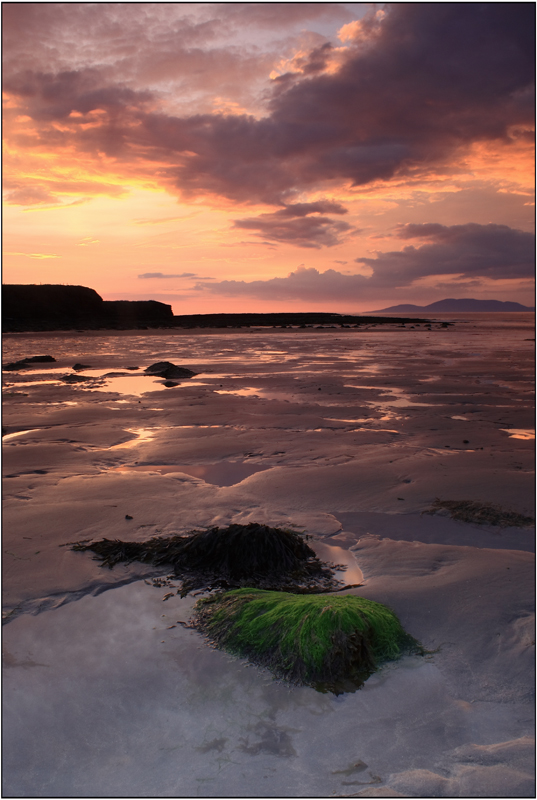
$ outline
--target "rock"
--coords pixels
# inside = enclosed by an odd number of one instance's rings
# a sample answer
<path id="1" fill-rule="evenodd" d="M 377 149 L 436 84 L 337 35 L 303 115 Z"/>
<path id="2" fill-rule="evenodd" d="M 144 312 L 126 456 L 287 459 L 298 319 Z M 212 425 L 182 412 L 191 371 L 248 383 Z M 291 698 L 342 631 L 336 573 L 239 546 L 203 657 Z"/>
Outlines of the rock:
<path id="1" fill-rule="evenodd" d="M 56 359 L 49 355 L 44 355 L 42 356 L 27 357 L 16 362 L 12 362 L 2 367 L 3 371 L 14 371 L 27 368 L 33 363 L 47 363 L 56 362 Z"/>
<path id="2" fill-rule="evenodd" d="M 29 368 L 30 365 L 23 361 L 18 361 L 16 362 L 12 362 L 2 366 L 2 371 L 18 371 L 24 369 Z"/>
<path id="3" fill-rule="evenodd" d="M 156 376 L 168 379 L 172 379 L 189 378 L 198 374 L 187 368 L 178 366 L 165 361 L 163 362 L 157 362 L 151 365 L 144 370 L 145 374 Z"/>
<path id="4" fill-rule="evenodd" d="M 92 378 L 71 374 L 61 376 L 60 381 L 71 384 L 75 383 L 84 382 Z"/>
<path id="5" fill-rule="evenodd" d="M 79 371 L 91 368 L 90 365 L 84 365 L 80 363 L 76 363 L 72 368 L 73 370 L 78 371 Z"/>

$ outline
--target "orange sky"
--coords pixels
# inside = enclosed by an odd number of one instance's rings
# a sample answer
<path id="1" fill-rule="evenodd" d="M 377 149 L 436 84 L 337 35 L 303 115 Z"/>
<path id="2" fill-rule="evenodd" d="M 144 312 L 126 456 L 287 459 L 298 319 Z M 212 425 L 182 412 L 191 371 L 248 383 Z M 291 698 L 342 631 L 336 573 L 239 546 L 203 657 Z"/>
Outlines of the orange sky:
<path id="1" fill-rule="evenodd" d="M 398 4 L 381 12 L 369 4 L 266 5 L 261 9 L 248 4 L 28 4 L 4 4 L 4 283 L 73 283 L 93 287 L 106 299 L 155 299 L 173 304 L 174 313 L 293 310 L 367 311 L 403 302 L 424 304 L 447 297 L 495 298 L 533 305 L 533 145 L 529 133 L 534 112 L 525 100 L 532 74 L 521 4 L 488 4 L 487 28 L 470 4 L 465 19 L 453 18 L 452 4 Z M 459 42 L 458 25 L 480 29 L 480 46 Z M 504 64 L 496 55 L 501 44 L 512 54 Z M 445 66 L 457 55 L 456 75 Z"/>

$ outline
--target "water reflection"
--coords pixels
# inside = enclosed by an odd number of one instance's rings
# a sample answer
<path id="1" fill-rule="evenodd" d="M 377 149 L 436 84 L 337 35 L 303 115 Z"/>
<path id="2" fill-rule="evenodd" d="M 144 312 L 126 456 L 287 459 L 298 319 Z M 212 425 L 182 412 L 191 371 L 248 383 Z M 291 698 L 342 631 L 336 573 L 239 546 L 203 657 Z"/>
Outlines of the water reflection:
<path id="1" fill-rule="evenodd" d="M 112 445 L 109 449 L 126 448 L 133 447 L 144 442 L 152 441 L 160 428 L 135 428 L 131 429 L 125 429 L 126 432 L 134 434 L 135 438 L 125 442 L 116 445 Z"/>
<path id="2" fill-rule="evenodd" d="M 324 561 L 339 565 L 343 565 L 347 568 L 343 570 L 336 570 L 335 577 L 344 583 L 350 585 L 363 583 L 363 574 L 352 552 L 339 546 L 331 545 L 315 540 L 307 541 L 319 558 Z"/>
<path id="3" fill-rule="evenodd" d="M 378 390 L 382 395 L 389 394 L 396 396 L 386 398 L 382 396 L 370 401 L 370 405 L 386 405 L 398 407 L 406 407 L 425 406 L 430 407 L 434 404 L 429 403 L 417 402 L 411 401 L 406 390 L 398 387 L 366 386 L 360 386 L 344 384 L 345 388 L 352 388 L 362 390 Z"/>
<path id="4" fill-rule="evenodd" d="M 535 439 L 535 429 L 519 429 L 511 428 L 509 429 L 499 429 L 508 433 L 510 438 L 525 440 L 531 440 Z"/>
<path id="5" fill-rule="evenodd" d="M 43 429 L 38 428 L 36 429 L 30 429 L 4 435 L 2 438 L 3 442 L 12 440 L 14 438 L 29 434 L 39 431 Z"/>
<path id="6" fill-rule="evenodd" d="M 149 392 L 162 390 L 166 388 L 163 380 L 152 375 L 130 372 L 116 371 L 109 369 L 98 369 L 90 368 L 76 372 L 69 372 L 64 368 L 54 368 L 44 372 L 40 370 L 27 370 L 15 381 L 5 382 L 5 388 L 16 386 L 23 388 L 41 386 L 48 384 L 60 386 L 68 384 L 77 391 L 116 392 L 123 395 L 140 396 Z M 190 379 L 178 379 L 173 382 L 182 385 L 187 385 L 203 386 L 208 384 L 200 381 L 190 381 Z M 73 382 L 62 380 L 66 377 L 71 378 L 76 379 L 84 378 Z M 26 380 L 27 374 L 31 374 L 34 380 Z M 38 375 L 42 375 L 41 379 L 35 379 Z"/>

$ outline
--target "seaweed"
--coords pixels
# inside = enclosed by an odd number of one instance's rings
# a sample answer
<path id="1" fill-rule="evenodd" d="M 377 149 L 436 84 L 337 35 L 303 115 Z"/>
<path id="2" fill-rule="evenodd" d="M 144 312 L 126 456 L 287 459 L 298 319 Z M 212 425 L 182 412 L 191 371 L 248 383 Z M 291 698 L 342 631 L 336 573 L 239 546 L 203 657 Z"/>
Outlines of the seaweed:
<path id="1" fill-rule="evenodd" d="M 530 527 L 536 522 L 532 517 L 522 515 L 516 512 L 507 510 L 498 505 L 465 500 L 441 500 L 437 498 L 431 508 L 421 513 L 429 514 L 448 513 L 453 519 L 464 522 L 482 525 L 489 525 L 501 527 Z"/>
<path id="2" fill-rule="evenodd" d="M 252 663 L 269 669 L 277 677 L 294 684 L 309 685 L 318 690 L 338 693 L 357 690 L 383 661 L 398 659 L 404 653 L 425 653 L 420 644 L 404 631 L 396 615 L 387 607 L 377 602 L 353 595 L 337 596 L 309 596 L 246 588 L 201 598 L 195 605 L 192 626 L 206 635 L 217 648 L 247 659 Z"/>
<path id="3" fill-rule="evenodd" d="M 143 542 L 129 542 L 105 539 L 87 544 L 80 542 L 73 545 L 73 551 L 93 551 L 104 566 L 112 568 L 119 563 L 143 562 L 157 566 L 169 565 L 173 568 L 175 577 L 180 577 L 183 581 L 181 596 L 195 589 L 229 589 L 244 586 L 302 592 L 334 591 L 341 587 L 341 582 L 335 579 L 332 567 L 320 561 L 299 533 L 256 523 L 245 525 L 233 524 L 226 528 L 213 527 L 204 531 L 195 531 L 186 536 L 156 537 Z"/>

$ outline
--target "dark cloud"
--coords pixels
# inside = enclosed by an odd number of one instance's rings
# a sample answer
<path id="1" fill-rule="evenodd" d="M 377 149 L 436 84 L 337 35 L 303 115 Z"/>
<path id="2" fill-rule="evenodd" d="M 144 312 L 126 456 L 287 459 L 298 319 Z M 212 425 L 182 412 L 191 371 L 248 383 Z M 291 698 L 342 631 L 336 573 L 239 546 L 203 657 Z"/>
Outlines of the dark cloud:
<path id="1" fill-rule="evenodd" d="M 101 109 L 114 116 L 119 110 L 134 106 L 140 110 L 152 97 L 152 93 L 145 91 L 139 92 L 123 86 L 107 86 L 103 75 L 97 69 L 86 69 L 82 71 L 74 70 L 64 71 L 57 74 L 35 72 L 27 70 L 12 77 L 4 78 L 4 90 L 21 98 L 28 103 L 31 117 L 36 120 L 64 120 L 74 111 L 84 116 L 97 109 Z M 80 122 L 88 121 L 81 118 Z"/>
<path id="2" fill-rule="evenodd" d="M 474 142 L 499 139 L 508 142 L 513 125 L 526 129 L 533 126 L 533 6 L 529 4 L 429 4 L 401 4 L 391 6 L 370 47 L 357 46 L 338 72 L 303 78 L 288 88 L 280 89 L 269 104 L 270 116 L 264 118 L 201 116 L 180 120 L 149 117 L 143 123 L 150 138 L 167 146 L 193 150 L 197 155 L 175 170 L 176 187 L 188 192 L 211 191 L 237 199 L 276 202 L 296 191 L 333 179 L 359 184 L 441 168 L 457 149 Z"/>
<path id="3" fill-rule="evenodd" d="M 351 225 L 341 221 L 336 221 L 326 216 L 311 216 L 315 214 L 329 213 L 346 214 L 348 210 L 338 203 L 330 201 L 320 201 L 312 203 L 298 203 L 286 206 L 276 212 L 262 214 L 254 218 L 239 219 L 234 221 L 235 228 L 257 231 L 256 235 L 265 239 L 277 242 L 288 243 L 307 248 L 319 248 L 323 246 L 333 246 L 341 242 L 341 236 L 351 230 Z"/>
<path id="4" fill-rule="evenodd" d="M 418 247 L 410 245 L 399 251 L 379 253 L 376 258 L 357 258 L 357 263 L 365 264 L 373 269 L 375 282 L 393 286 L 404 286 L 421 277 L 432 275 L 459 275 L 469 278 L 479 277 L 496 279 L 507 278 L 526 278 L 534 275 L 535 263 L 535 236 L 531 233 L 496 224 L 482 225 L 471 223 L 465 225 L 445 226 L 431 223 L 423 224 L 409 224 L 401 227 L 398 232 L 399 237 L 405 239 L 425 239 L 430 241 Z"/>
<path id="5" fill-rule="evenodd" d="M 371 276 L 343 274 L 332 268 L 322 272 L 312 268 L 300 267 L 286 277 L 252 281 L 222 281 L 211 284 L 199 283 L 195 288 L 226 296 L 244 296 L 270 300 L 299 300 L 315 302 L 332 301 L 364 301 L 384 298 L 387 292 L 399 293 L 410 289 L 417 279 L 429 276 L 446 275 L 457 276 L 455 282 L 435 282 L 435 286 L 444 291 L 463 291 L 482 286 L 482 279 L 496 280 L 532 278 L 534 271 L 535 235 L 500 225 L 483 225 L 471 224 L 449 227 L 431 223 L 420 225 L 408 225 L 401 228 L 399 233 L 402 238 L 424 238 L 434 240 L 419 247 L 408 246 L 399 252 L 379 253 L 376 258 L 357 258 L 356 262 L 370 266 L 373 271 Z"/>
<path id="6" fill-rule="evenodd" d="M 499 140 L 509 144 L 515 126 L 522 137 L 533 124 L 534 34 L 534 3 L 397 3 L 386 6 L 385 17 L 371 15 L 362 21 L 361 32 L 336 71 L 324 71 L 331 47 L 317 44 L 303 60 L 300 73 L 290 81 L 274 81 L 272 94 L 267 98 L 264 116 L 205 114 L 183 116 L 155 111 L 156 93 L 132 89 L 112 74 L 109 67 L 52 72 L 13 72 L 6 76 L 6 89 L 21 98 L 22 112 L 42 122 L 64 120 L 74 110 L 85 116 L 96 109 L 104 110 L 103 124 L 92 128 L 73 125 L 67 132 L 50 126 L 33 144 L 67 145 L 135 162 L 140 159 L 158 162 L 157 179 L 187 197 L 210 193 L 243 202 L 289 203 L 302 191 L 314 189 L 327 182 L 349 182 L 356 186 L 382 179 L 442 171 L 457 150 L 475 142 Z M 327 13 L 324 8 L 301 8 L 302 4 L 238 4 L 221 11 L 227 20 L 248 18 L 268 27 L 285 18 Z M 305 214 L 316 244 L 329 244 L 343 230 L 342 223 L 324 223 Z M 305 242 L 308 233 L 295 216 L 279 240 Z M 158 62 L 158 43 L 166 27 L 163 19 L 152 29 L 150 50 Z M 119 36 L 123 11 L 110 3 L 117 17 L 114 28 Z M 272 233 L 280 237 L 272 219 L 257 220 Z M 173 73 L 171 62 L 163 66 L 162 81 Z M 208 71 L 225 85 L 225 77 L 213 68 Z M 214 24 L 202 34 L 208 37 L 218 35 Z M 170 59 L 173 54 L 168 40 L 165 49 Z M 124 57 L 136 60 L 136 52 Z M 188 86 L 188 70 L 182 74 Z M 177 20 L 172 30 L 182 28 Z M 208 23 L 199 19 L 193 25 Z"/>

